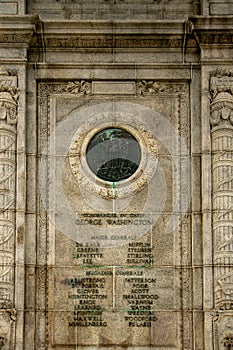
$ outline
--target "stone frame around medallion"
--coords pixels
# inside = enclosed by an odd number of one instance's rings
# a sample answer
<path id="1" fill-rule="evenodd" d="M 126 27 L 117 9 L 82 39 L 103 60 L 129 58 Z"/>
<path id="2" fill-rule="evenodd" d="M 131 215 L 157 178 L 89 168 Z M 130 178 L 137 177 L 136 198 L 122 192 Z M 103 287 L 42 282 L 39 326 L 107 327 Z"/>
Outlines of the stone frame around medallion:
<path id="1" fill-rule="evenodd" d="M 106 199 L 119 198 L 123 198 L 138 192 L 145 187 L 148 182 L 151 175 L 151 171 L 155 170 L 157 166 L 157 146 L 156 141 L 152 135 L 148 138 L 148 133 L 143 125 L 133 119 L 133 116 L 128 116 L 121 113 L 117 113 L 116 118 L 117 121 L 111 122 L 110 120 L 106 121 L 106 115 L 104 114 L 98 118 L 98 123 L 93 128 L 90 122 L 81 129 L 77 131 L 72 141 L 69 152 L 69 158 L 71 170 L 76 181 L 79 185 L 89 191 Z M 119 128 L 127 131 L 136 139 L 140 146 L 141 150 L 141 159 L 138 167 L 134 174 L 128 178 L 120 181 L 117 184 L 117 189 L 112 189 L 112 183 L 99 178 L 91 170 L 86 159 L 86 152 L 88 144 L 95 134 L 110 127 Z M 153 167 L 148 168 L 153 160 Z M 113 118 L 110 113 L 107 118 Z M 126 117 L 127 122 L 123 121 Z"/>

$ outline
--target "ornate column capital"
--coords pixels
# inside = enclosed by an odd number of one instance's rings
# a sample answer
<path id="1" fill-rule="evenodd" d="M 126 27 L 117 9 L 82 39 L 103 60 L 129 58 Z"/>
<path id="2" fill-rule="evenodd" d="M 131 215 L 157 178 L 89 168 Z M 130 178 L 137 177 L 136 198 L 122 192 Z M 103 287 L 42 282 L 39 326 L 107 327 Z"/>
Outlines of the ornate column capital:
<path id="1" fill-rule="evenodd" d="M 8 72 L 3 69 L 0 69 L 0 124 L 3 120 L 4 122 L 10 125 L 13 125 L 17 123 L 17 109 L 18 103 L 19 91 L 17 87 L 17 77 L 15 76 L 10 76 Z"/>
<path id="2" fill-rule="evenodd" d="M 233 76 L 229 73 L 224 75 L 220 75 L 219 76 L 217 72 L 216 76 L 211 77 L 210 82 L 211 101 L 210 120 L 212 127 L 233 128 Z"/>

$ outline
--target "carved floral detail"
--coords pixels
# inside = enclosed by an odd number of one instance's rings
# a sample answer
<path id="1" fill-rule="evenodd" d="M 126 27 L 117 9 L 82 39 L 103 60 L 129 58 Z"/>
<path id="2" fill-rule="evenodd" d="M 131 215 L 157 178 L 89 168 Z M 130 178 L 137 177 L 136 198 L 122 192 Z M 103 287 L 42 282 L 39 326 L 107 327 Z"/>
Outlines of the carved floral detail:
<path id="1" fill-rule="evenodd" d="M 158 81 L 150 80 L 142 80 L 137 82 L 137 93 L 140 95 L 145 96 L 152 95 L 160 93 L 168 94 L 169 93 L 182 93 L 186 92 L 186 86 L 185 84 L 181 84 L 163 83 Z"/>
<path id="2" fill-rule="evenodd" d="M 79 80 L 81 81 L 72 81 L 67 83 L 53 84 L 52 83 L 48 84 L 41 84 L 40 87 L 40 92 L 41 96 L 47 96 L 51 94 L 72 94 L 83 95 L 87 95 L 91 94 L 91 84 L 89 81 L 83 80 Z"/>
<path id="3" fill-rule="evenodd" d="M 159 82 L 151 80 L 149 81 L 143 80 L 139 82 L 138 82 L 137 86 L 139 94 L 142 95 L 147 95 L 154 94 L 158 92 L 163 92 L 164 90 L 164 89 Z"/>
<path id="4" fill-rule="evenodd" d="M 79 81 L 69 82 L 65 90 L 65 92 L 70 93 L 77 94 L 86 95 L 91 93 L 91 86 L 90 82 L 84 81 L 86 80 L 83 80 Z"/>

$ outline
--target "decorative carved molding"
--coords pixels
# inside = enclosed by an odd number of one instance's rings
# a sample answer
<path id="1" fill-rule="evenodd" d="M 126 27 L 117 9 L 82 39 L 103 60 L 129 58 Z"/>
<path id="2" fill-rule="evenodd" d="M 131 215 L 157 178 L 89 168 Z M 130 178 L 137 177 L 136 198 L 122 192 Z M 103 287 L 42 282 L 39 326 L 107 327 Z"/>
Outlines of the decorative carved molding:
<path id="1" fill-rule="evenodd" d="M 51 94 L 69 94 L 86 95 L 90 95 L 91 93 L 91 82 L 90 82 L 86 80 L 82 80 L 78 81 L 71 81 L 67 83 L 54 84 L 50 83 L 41 84 L 40 87 L 40 95 L 43 96 L 48 96 Z"/>
<path id="2" fill-rule="evenodd" d="M 1 33 L 0 36 L 0 43 L 23 43 L 28 44 L 31 38 L 31 33 L 25 34 L 21 33 L 17 34 L 7 34 Z"/>
<path id="3" fill-rule="evenodd" d="M 232 87 L 233 81 L 233 73 L 227 70 L 227 69 L 220 68 L 211 76 L 210 81 L 210 91 L 213 98 L 214 99 L 218 93 L 223 92 L 229 92 L 233 93 L 233 85 Z"/>
<path id="4" fill-rule="evenodd" d="M 164 88 L 159 82 L 151 80 L 150 81 L 142 80 L 137 83 L 137 90 L 140 96 L 141 95 L 149 95 L 154 94 L 160 92 L 164 92 Z"/>
<path id="5" fill-rule="evenodd" d="M 17 80 L 16 76 L 10 76 L 4 69 L 0 69 L 0 305 L 2 309 L 12 308 L 14 301 L 14 259 L 15 225 L 15 189 L 16 167 L 16 160 L 15 156 L 16 146 L 16 134 L 17 110 L 19 91 L 17 87 Z"/>
<path id="6" fill-rule="evenodd" d="M 150 37 L 146 36 L 142 38 L 138 36 L 134 38 L 134 37 L 128 35 L 120 36 L 115 36 L 107 34 L 103 35 L 86 35 L 84 34 L 80 36 L 79 35 L 73 36 L 72 35 L 60 37 L 55 36 L 51 37 L 45 37 L 43 44 L 47 47 L 56 48 L 110 48 L 108 49 L 115 48 L 158 48 L 183 48 L 183 39 L 181 36 L 175 37 Z M 33 38 L 31 42 L 31 47 L 41 48 L 42 46 L 41 36 L 38 35 Z M 186 44 L 186 48 L 197 48 L 197 43 L 193 37 L 187 37 Z"/>
<path id="7" fill-rule="evenodd" d="M 18 48 L 25 48 L 29 42 L 33 34 L 36 30 L 36 26 L 40 18 L 36 15 L 32 15 L 22 16 L 18 15 L 17 17 L 13 15 L 12 17 L 9 12 L 1 11 L 1 18 L 0 25 L 1 29 L 0 34 L 0 43 L 7 43 L 9 48 L 9 44 L 14 43 L 20 43 L 24 45 Z M 18 2 L 17 1 L 8 1 L 13 4 Z"/>
<path id="8" fill-rule="evenodd" d="M 206 33 L 205 34 L 201 35 L 198 36 L 199 43 L 202 45 L 228 45 L 233 43 L 233 35 L 229 33 Z"/>
<path id="9" fill-rule="evenodd" d="M 233 126 L 233 76 L 229 74 L 221 76 L 218 72 L 217 76 L 211 77 L 210 83 L 211 101 L 211 105 L 210 122 L 213 127 L 218 126 Z"/>
<path id="10" fill-rule="evenodd" d="M 69 82 L 66 88 L 66 91 L 64 92 L 76 94 L 87 95 L 91 93 L 91 83 L 84 80 L 79 81 Z"/>
<path id="11" fill-rule="evenodd" d="M 187 85 L 185 84 L 180 83 L 176 84 L 168 83 L 163 83 L 158 81 L 150 80 L 140 80 L 142 81 L 138 81 L 136 85 L 138 94 L 144 96 L 148 96 L 156 94 L 162 94 L 185 93 L 187 89 Z"/>

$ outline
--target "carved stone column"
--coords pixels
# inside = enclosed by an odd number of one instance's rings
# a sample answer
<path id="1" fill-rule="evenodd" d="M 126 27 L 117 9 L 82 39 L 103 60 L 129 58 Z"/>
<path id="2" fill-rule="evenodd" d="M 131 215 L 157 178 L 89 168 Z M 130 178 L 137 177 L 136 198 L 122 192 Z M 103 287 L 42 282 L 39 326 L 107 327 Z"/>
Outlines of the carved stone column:
<path id="1" fill-rule="evenodd" d="M 215 349 L 221 350 L 224 349 L 233 349 L 229 344 L 229 339 L 233 339 L 233 324 L 232 320 L 233 316 L 233 77 L 229 75 L 211 77 L 211 89 L 212 95 L 210 120 L 212 128 L 211 130 L 212 138 L 212 163 L 213 185 L 213 224 L 214 260 L 214 293 L 215 309 L 217 313 L 215 332 Z"/>
<path id="2" fill-rule="evenodd" d="M 16 192 L 16 134 L 17 112 L 17 102 L 18 98 L 17 79 L 15 76 L 10 76 L 4 71 L 0 71 L 0 310 L 0 349 L 13 349 L 12 323 L 14 319 L 14 279 L 15 251 L 15 224 Z"/>

